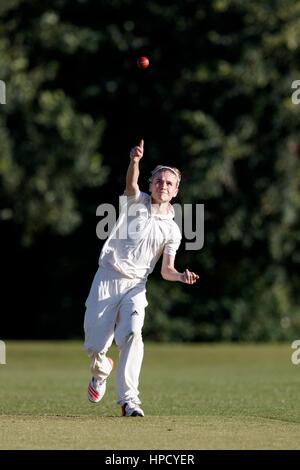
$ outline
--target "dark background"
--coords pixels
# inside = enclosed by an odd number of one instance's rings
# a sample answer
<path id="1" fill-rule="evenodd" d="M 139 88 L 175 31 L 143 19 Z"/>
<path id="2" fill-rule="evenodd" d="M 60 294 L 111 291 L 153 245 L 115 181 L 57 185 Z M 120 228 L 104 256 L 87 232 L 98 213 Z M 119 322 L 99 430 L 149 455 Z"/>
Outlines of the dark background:
<path id="1" fill-rule="evenodd" d="M 186 341 L 267 341 L 294 339 L 300 333 L 299 280 L 299 213 L 300 209 L 299 106 L 292 104 L 292 81 L 300 78 L 300 32 L 299 6 L 297 0 L 241 2 L 237 0 L 145 2 L 127 1 L 60 0 L 45 2 L 30 0 L 5 0 L 0 7 L 0 79 L 6 82 L 6 104 L 0 106 L 0 206 L 2 287 L 0 338 L 83 338 L 84 303 L 95 272 L 102 243 L 96 236 L 96 207 L 103 202 L 118 205 L 118 195 L 123 193 L 130 148 L 144 137 L 145 153 L 141 165 L 141 190 L 148 191 L 147 179 L 154 166 L 162 163 L 177 166 L 184 175 L 176 203 L 205 203 L 205 242 L 202 250 L 185 252 L 183 242 L 176 260 L 177 269 L 190 268 L 202 277 L 195 286 L 166 282 L 159 277 L 160 262 L 148 283 L 148 306 L 144 333 L 147 339 Z M 149 57 L 150 67 L 142 72 L 135 64 L 141 54 Z"/>

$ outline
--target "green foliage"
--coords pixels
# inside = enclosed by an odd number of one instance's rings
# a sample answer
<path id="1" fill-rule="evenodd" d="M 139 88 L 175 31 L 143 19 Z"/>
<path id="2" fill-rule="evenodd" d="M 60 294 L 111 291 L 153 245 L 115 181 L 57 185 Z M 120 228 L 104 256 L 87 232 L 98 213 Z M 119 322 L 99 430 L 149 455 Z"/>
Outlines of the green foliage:
<path id="1" fill-rule="evenodd" d="M 77 197 L 80 189 L 102 184 L 107 172 L 102 166 L 102 158 L 98 149 L 104 126 L 104 119 L 95 119 L 89 114 L 78 111 L 74 99 L 68 95 L 68 91 L 55 87 L 59 66 L 59 60 L 52 60 L 48 64 L 38 61 L 34 65 L 34 39 L 38 42 L 47 31 L 44 27 L 45 15 L 50 23 L 51 13 L 46 13 L 40 18 L 33 18 L 29 29 L 21 29 L 18 21 L 22 20 L 22 12 L 19 17 L 9 18 L 6 24 L 2 24 L 0 31 L 1 71 L 7 84 L 7 104 L 1 108 L 0 127 L 1 149 L 0 174 L 0 188 L 3 204 L 1 211 L 1 218 L 7 220 L 11 219 L 21 227 L 22 232 L 21 241 L 26 244 L 32 244 L 38 235 L 49 228 L 62 236 L 71 233 L 81 222 L 81 215 L 78 209 Z M 11 8 L 31 2 L 12 2 Z"/>
<path id="2" fill-rule="evenodd" d="M 31 0 L 14 0 L 1 7 L 0 48 L 1 79 L 7 82 L 7 104 L 1 108 L 0 127 L 1 151 L 0 168 L 3 224 L 15 223 L 18 242 L 32 243 L 32 258 L 39 256 L 34 244 L 44 232 L 54 244 L 52 254 L 56 254 L 56 241 L 51 232 L 64 235 L 65 246 L 76 246 L 77 274 L 80 279 L 96 255 L 90 241 L 97 221 L 91 217 L 100 201 L 108 202 L 123 190 L 129 148 L 142 136 L 145 140 L 145 156 L 141 164 L 141 188 L 147 191 L 146 175 L 158 162 L 179 166 L 183 174 L 179 203 L 205 203 L 205 245 L 200 252 L 185 252 L 181 248 L 177 261 L 178 270 L 188 267 L 201 275 L 197 288 L 167 283 L 154 275 L 149 288 L 149 303 L 145 335 L 158 340 L 276 340 L 293 339 L 300 334 L 299 261 L 300 170 L 299 157 L 299 108 L 291 100 L 291 83 L 300 77 L 299 62 L 300 6 L 296 0 L 243 2 L 239 0 L 176 1 L 164 5 L 154 0 L 138 4 L 132 1 L 53 1 L 51 6 Z M 74 287 L 58 305 L 48 305 L 45 315 L 50 318 L 53 310 L 58 312 L 69 306 L 64 332 L 72 311 L 76 312 L 81 326 L 83 305 L 78 306 L 78 288 Z M 74 253 L 62 249 L 58 264 L 52 268 L 51 277 L 55 278 L 59 266 L 66 266 L 59 279 L 72 271 L 68 266 L 74 264 Z M 150 56 L 150 68 L 142 72 L 135 65 L 138 55 Z M 77 281 L 73 285 L 80 286 L 83 299 L 87 288 Z M 86 246 L 84 255 L 78 252 L 78 247 Z M 108 169 L 112 177 L 104 182 Z M 37 331 L 43 331 L 43 324 L 38 324 Z M 108 164 L 104 169 L 101 154 Z M 74 326 L 73 335 L 81 330 Z"/>

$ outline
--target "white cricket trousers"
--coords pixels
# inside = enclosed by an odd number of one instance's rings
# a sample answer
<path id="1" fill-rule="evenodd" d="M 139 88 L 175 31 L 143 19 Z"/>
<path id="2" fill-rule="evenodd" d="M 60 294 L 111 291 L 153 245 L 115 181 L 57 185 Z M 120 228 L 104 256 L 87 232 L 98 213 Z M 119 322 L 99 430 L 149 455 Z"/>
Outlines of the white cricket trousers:
<path id="1" fill-rule="evenodd" d="M 100 380 L 105 380 L 111 369 L 106 354 L 114 338 L 119 350 L 119 362 L 116 374 L 116 388 L 119 404 L 123 405 L 127 400 L 140 404 L 138 385 L 144 350 L 142 335 L 142 328 L 144 323 L 145 307 L 147 306 L 145 280 L 125 278 L 121 273 L 99 267 L 94 278 L 86 303 L 86 309 L 84 321 L 85 342 L 84 346 L 91 360 L 90 369 L 93 376 Z"/>

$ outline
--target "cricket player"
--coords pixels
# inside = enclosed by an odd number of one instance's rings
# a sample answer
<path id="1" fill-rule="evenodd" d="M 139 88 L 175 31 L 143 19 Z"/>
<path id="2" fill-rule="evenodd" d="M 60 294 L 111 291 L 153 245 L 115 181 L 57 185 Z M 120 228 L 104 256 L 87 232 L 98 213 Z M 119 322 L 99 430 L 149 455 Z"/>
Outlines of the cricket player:
<path id="1" fill-rule="evenodd" d="M 85 338 L 84 347 L 91 360 L 90 367 L 92 378 L 88 386 L 88 399 L 95 404 L 103 398 L 106 388 L 106 381 L 113 368 L 113 361 L 106 354 L 114 339 L 119 349 L 119 361 L 116 373 L 116 388 L 122 416 L 144 416 L 139 397 L 139 378 L 143 357 L 143 349 L 142 330 L 147 303 L 146 294 L 146 283 L 148 275 L 152 272 L 157 261 L 163 254 L 161 274 L 165 280 L 194 284 L 200 277 L 187 269 L 182 273 L 177 271 L 174 266 L 175 256 L 181 241 L 181 234 L 178 226 L 174 221 L 174 210 L 170 202 L 178 193 L 181 175 L 178 169 L 160 164 L 152 171 L 149 189 L 150 195 L 140 191 L 138 183 L 139 175 L 139 164 L 144 152 L 144 140 L 130 150 L 130 163 L 127 171 L 125 193 L 120 199 L 120 216 L 102 249 L 99 260 L 99 268 L 95 276 L 87 299 L 84 323 Z"/>

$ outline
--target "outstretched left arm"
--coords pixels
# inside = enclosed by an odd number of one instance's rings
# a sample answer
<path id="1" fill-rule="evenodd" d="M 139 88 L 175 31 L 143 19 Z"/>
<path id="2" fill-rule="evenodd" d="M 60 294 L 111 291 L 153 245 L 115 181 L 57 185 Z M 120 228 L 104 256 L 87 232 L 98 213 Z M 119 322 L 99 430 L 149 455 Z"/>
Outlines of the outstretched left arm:
<path id="1" fill-rule="evenodd" d="M 187 269 L 182 273 L 177 271 L 174 266 L 175 257 L 167 254 L 163 254 L 163 258 L 162 262 L 161 273 L 162 277 L 166 280 L 173 281 L 179 281 L 188 284 L 194 284 L 199 278 L 199 276 L 193 272 L 192 272 Z"/>

